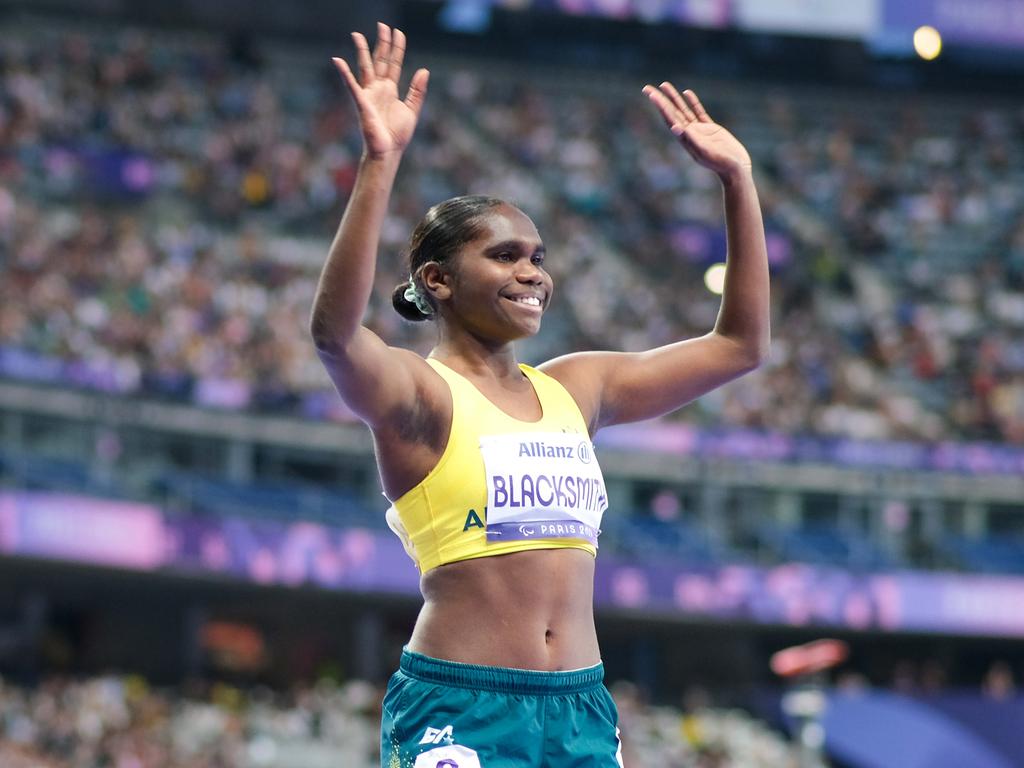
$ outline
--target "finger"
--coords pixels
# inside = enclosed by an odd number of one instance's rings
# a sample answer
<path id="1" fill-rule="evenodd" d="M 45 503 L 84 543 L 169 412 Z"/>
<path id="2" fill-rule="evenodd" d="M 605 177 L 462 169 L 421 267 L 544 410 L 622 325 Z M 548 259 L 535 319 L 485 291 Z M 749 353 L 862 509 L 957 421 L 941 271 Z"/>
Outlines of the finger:
<path id="1" fill-rule="evenodd" d="M 350 91 L 358 106 L 361 93 L 361 87 L 352 71 L 345 60 L 334 56 L 332 59 L 335 65 L 342 75 Z"/>
<path id="2" fill-rule="evenodd" d="M 384 24 L 378 21 L 377 30 L 377 43 L 374 52 L 374 70 L 377 77 L 382 78 L 387 77 L 391 52 L 391 28 Z"/>
<path id="3" fill-rule="evenodd" d="M 372 58 L 370 52 L 368 43 L 364 35 L 358 32 L 352 32 L 352 38 L 357 50 L 357 61 L 361 79 L 362 85 L 367 86 L 374 80 L 374 71 Z"/>
<path id="4" fill-rule="evenodd" d="M 662 83 L 660 87 L 661 91 L 665 93 L 675 106 L 688 121 L 696 121 L 696 115 L 679 93 L 673 84 L 667 81 Z"/>
<path id="5" fill-rule="evenodd" d="M 354 92 L 359 90 L 359 81 L 355 79 L 355 75 L 352 74 L 352 70 L 348 66 L 348 61 L 337 56 L 332 56 L 331 59 L 343 78 L 350 91 Z"/>
<path id="6" fill-rule="evenodd" d="M 697 119 L 701 122 L 714 122 L 708 114 L 694 91 L 688 89 L 683 92 L 683 96 L 689 106 L 695 114 Z"/>
<path id="7" fill-rule="evenodd" d="M 406 48 L 406 37 L 400 29 L 394 29 L 392 39 L 392 47 L 389 66 L 388 78 L 397 82 L 399 81 Z"/>
<path id="8" fill-rule="evenodd" d="M 666 125 L 670 128 L 681 121 L 682 117 L 671 101 L 662 92 L 650 85 L 644 87 L 643 91 L 658 110 Z"/>
<path id="9" fill-rule="evenodd" d="M 425 99 L 429 77 L 429 70 L 421 68 L 414 74 L 404 102 L 418 117 Z"/>

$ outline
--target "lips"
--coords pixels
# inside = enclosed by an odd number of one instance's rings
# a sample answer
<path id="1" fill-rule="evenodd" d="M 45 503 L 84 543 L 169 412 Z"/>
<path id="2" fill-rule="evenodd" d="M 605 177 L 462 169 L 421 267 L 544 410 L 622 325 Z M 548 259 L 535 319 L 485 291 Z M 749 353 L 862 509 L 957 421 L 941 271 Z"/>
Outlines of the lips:
<path id="1" fill-rule="evenodd" d="M 544 297 L 533 293 L 528 294 L 508 295 L 503 296 L 502 298 L 528 310 L 540 312 L 544 307 Z"/>

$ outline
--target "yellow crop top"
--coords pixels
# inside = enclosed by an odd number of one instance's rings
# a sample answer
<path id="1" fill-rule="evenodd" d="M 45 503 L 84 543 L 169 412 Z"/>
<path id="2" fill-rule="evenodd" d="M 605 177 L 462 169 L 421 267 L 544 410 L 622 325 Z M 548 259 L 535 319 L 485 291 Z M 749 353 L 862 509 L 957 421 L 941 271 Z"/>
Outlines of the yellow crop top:
<path id="1" fill-rule="evenodd" d="M 449 385 L 453 400 L 453 416 L 448 442 L 437 464 L 421 482 L 395 501 L 386 518 L 422 573 L 451 562 L 533 549 L 578 548 L 596 555 L 596 538 L 601 514 L 608 503 L 584 419 L 574 399 L 557 380 L 527 365 L 519 365 L 532 384 L 542 407 L 542 418 L 535 422 L 520 421 L 506 414 L 483 395 L 471 382 L 435 359 L 427 361 Z M 521 518 L 545 518 L 544 511 L 522 512 L 536 496 L 534 507 L 554 499 L 570 509 L 571 516 L 556 522 L 521 523 Z M 499 538 L 498 511 L 489 525 L 487 512 L 489 485 L 495 509 L 513 516 L 504 528 L 514 539 Z M 554 454 L 581 455 L 580 471 L 552 469 L 565 462 Z M 484 453 L 490 440 L 507 443 L 505 454 Z M 503 474 L 506 469 L 518 469 L 519 474 Z M 499 510 L 502 501 L 515 508 Z M 579 522 L 575 517 L 587 519 L 589 525 Z M 584 510 L 575 515 L 573 508 Z"/>

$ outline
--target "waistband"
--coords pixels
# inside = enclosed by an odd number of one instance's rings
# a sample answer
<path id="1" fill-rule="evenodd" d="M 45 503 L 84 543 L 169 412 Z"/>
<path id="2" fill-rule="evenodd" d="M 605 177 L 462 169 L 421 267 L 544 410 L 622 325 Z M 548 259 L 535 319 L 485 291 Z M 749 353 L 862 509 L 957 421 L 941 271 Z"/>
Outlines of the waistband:
<path id="1" fill-rule="evenodd" d="M 420 681 L 443 685 L 504 693 L 540 696 L 582 693 L 601 686 L 604 676 L 604 668 L 602 663 L 586 668 L 568 671 L 543 671 L 467 664 L 434 658 L 403 649 L 398 670 L 405 674 Z"/>

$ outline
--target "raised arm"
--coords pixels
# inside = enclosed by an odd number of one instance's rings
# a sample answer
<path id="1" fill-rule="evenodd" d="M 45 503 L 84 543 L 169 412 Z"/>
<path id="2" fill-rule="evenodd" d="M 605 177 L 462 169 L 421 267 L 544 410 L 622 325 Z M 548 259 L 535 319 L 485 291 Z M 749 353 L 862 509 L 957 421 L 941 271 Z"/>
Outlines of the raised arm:
<path id="1" fill-rule="evenodd" d="M 679 92 L 667 81 L 658 88 L 648 85 L 643 89 L 670 129 L 694 160 L 718 174 L 723 186 L 728 247 L 726 277 L 720 310 L 714 329 L 706 335 L 639 353 L 591 352 L 565 356 L 542 367 L 564 383 L 578 401 L 593 431 L 603 426 L 646 419 L 667 413 L 762 364 L 769 349 L 769 278 L 764 230 L 749 153 L 733 135 L 712 120 L 693 91 Z"/>
<path id="2" fill-rule="evenodd" d="M 401 156 L 412 137 L 425 96 L 428 78 L 428 70 L 420 69 L 414 75 L 404 100 L 399 97 L 399 83 L 406 42 L 403 32 L 378 23 L 378 38 L 372 54 L 363 34 L 352 34 L 357 53 L 358 79 L 343 59 L 333 59 L 354 99 L 365 144 L 353 190 L 321 275 L 311 315 L 311 334 L 320 357 L 348 406 L 372 426 L 381 422 L 398 405 L 413 401 L 415 354 L 389 347 L 361 324 L 373 286 L 380 234 Z"/>

